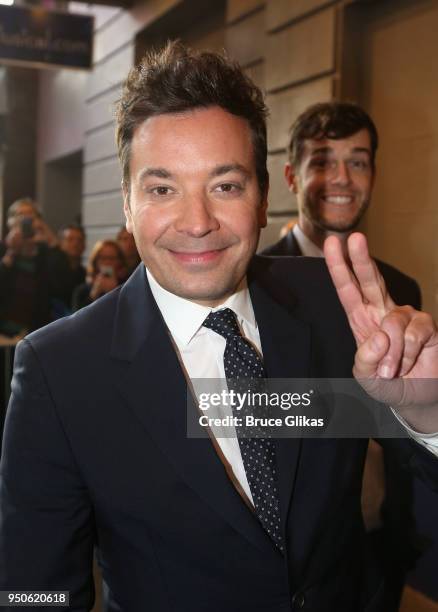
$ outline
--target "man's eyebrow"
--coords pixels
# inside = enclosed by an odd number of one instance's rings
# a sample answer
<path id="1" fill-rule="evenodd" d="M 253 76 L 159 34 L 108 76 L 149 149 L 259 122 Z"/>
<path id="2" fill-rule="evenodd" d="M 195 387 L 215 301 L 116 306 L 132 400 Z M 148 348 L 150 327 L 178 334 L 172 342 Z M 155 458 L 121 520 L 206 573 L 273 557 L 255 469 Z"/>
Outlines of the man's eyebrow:
<path id="1" fill-rule="evenodd" d="M 312 150 L 310 154 L 311 156 L 321 154 L 329 154 L 333 152 L 333 148 L 328 146 L 321 146 L 323 147 L 318 147 Z M 351 153 L 362 153 L 367 154 L 370 158 L 371 156 L 371 152 L 369 148 L 365 147 L 354 147 L 351 151 Z"/>
<path id="2" fill-rule="evenodd" d="M 326 146 L 321 146 L 323 147 L 318 147 L 312 150 L 311 149 L 310 155 L 327 154 L 333 151 L 334 150 L 330 147 Z"/>
<path id="3" fill-rule="evenodd" d="M 210 177 L 214 178 L 231 172 L 239 172 L 243 174 L 247 177 L 251 174 L 250 173 L 247 168 L 242 165 L 238 163 L 234 163 L 232 164 L 228 164 L 220 165 L 214 168 L 210 173 Z"/>
<path id="4" fill-rule="evenodd" d="M 164 168 L 160 167 L 149 167 L 144 169 L 139 173 L 138 178 L 139 182 L 148 177 L 152 177 L 164 179 L 170 179 L 174 177 L 169 171 Z"/>
<path id="5" fill-rule="evenodd" d="M 371 157 L 371 152 L 369 148 L 363 147 L 354 147 L 353 150 L 354 153 L 364 153 Z"/>
<path id="6" fill-rule="evenodd" d="M 232 172 L 239 172 L 247 176 L 251 175 L 246 167 L 238 163 L 233 163 L 231 164 L 225 164 L 217 166 L 210 172 L 210 177 L 217 177 Z M 142 169 L 138 176 L 138 181 L 140 182 L 148 177 L 154 177 L 164 179 L 173 179 L 174 177 L 171 172 L 162 167 L 149 167 Z"/>

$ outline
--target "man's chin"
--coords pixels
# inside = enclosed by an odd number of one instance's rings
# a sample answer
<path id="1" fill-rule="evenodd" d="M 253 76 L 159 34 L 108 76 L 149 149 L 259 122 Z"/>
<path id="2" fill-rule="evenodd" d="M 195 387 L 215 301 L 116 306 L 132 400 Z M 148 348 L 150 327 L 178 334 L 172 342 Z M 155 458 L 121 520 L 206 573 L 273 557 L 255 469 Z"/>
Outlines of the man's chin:
<path id="1" fill-rule="evenodd" d="M 321 222 L 320 227 L 326 231 L 330 232 L 339 233 L 345 233 L 350 232 L 356 228 L 360 220 L 355 220 L 349 222 L 327 223 Z"/>
<path id="2" fill-rule="evenodd" d="M 315 219 L 313 219 L 313 223 L 322 230 L 329 232 L 345 233 L 353 230 L 357 227 L 363 215 L 361 212 L 361 214 L 357 214 L 352 217 L 341 218 L 321 217 L 321 216 Z"/>
<path id="3" fill-rule="evenodd" d="M 226 301 L 227 298 L 234 293 L 238 285 L 238 282 L 221 283 L 220 281 L 214 282 L 210 279 L 204 283 L 200 282 L 192 283 L 190 281 L 179 284 L 171 284 L 165 287 L 168 291 L 184 299 L 203 305 L 212 306 L 216 306 Z"/>

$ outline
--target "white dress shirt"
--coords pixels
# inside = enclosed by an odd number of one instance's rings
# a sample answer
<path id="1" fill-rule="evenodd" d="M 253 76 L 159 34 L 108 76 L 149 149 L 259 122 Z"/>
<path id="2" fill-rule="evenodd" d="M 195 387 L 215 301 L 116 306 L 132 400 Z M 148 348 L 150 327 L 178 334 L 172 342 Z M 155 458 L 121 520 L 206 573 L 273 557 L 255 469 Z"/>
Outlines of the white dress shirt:
<path id="1" fill-rule="evenodd" d="M 412 429 L 402 417 L 393 409 L 392 410 L 396 417 L 407 430 L 411 437 L 424 446 L 434 454 L 438 456 L 438 433 L 428 434 L 421 434 Z M 302 255 L 310 257 L 324 257 L 323 251 L 308 238 L 303 232 L 297 223 L 292 230 L 294 236 L 298 243 Z"/>
<path id="2" fill-rule="evenodd" d="M 250 340 L 261 354 L 261 346 L 259 333 L 248 289 L 245 280 L 236 292 L 222 304 L 214 308 L 203 306 L 170 293 L 159 285 L 147 269 L 147 275 L 152 293 L 175 344 L 189 379 L 226 379 L 223 358 L 226 344 L 226 340 L 214 331 L 203 326 L 203 322 L 211 311 L 216 311 L 228 307 L 234 311 L 243 335 Z M 236 478 L 250 501 L 254 503 L 244 467 L 237 436 L 229 434 L 232 428 L 228 428 L 226 437 L 216 437 L 217 441 L 223 454 L 230 465 Z"/>

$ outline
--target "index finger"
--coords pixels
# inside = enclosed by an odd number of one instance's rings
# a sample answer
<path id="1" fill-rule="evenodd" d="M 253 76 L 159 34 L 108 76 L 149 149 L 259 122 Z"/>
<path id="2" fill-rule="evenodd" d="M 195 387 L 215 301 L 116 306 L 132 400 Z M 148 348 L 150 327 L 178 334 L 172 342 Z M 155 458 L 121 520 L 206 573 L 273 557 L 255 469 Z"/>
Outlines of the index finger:
<path id="1" fill-rule="evenodd" d="M 342 305 L 349 319 L 350 319 L 354 311 L 358 308 L 363 305 L 363 297 L 356 279 L 350 267 L 347 263 L 346 258 L 343 252 L 341 243 L 338 237 L 334 236 L 330 236 L 325 240 L 324 247 L 324 253 L 328 269 Z"/>

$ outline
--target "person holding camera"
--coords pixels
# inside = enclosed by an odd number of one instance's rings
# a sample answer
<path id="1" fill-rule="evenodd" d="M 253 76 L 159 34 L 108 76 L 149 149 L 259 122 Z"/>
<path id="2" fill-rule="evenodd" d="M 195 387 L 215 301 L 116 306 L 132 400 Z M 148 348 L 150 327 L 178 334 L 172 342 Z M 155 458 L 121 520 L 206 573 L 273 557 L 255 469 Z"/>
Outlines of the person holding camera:
<path id="1" fill-rule="evenodd" d="M 73 293 L 73 312 L 93 302 L 125 281 L 128 275 L 124 253 L 117 242 L 113 240 L 103 240 L 96 243 L 91 252 L 87 268 L 87 282 L 78 286 Z"/>
<path id="2" fill-rule="evenodd" d="M 68 261 L 57 245 L 56 236 L 43 219 L 34 202 L 29 198 L 23 198 L 13 203 L 9 208 L 7 222 L 8 232 L 0 248 L 0 334 L 12 337 L 38 328 L 58 317 L 55 313 L 55 304 L 66 306 L 68 279 Z"/>

